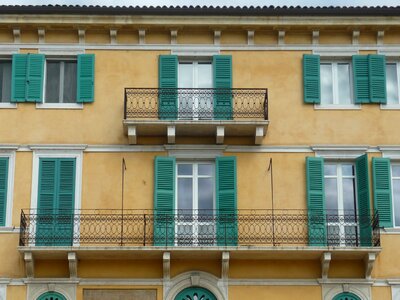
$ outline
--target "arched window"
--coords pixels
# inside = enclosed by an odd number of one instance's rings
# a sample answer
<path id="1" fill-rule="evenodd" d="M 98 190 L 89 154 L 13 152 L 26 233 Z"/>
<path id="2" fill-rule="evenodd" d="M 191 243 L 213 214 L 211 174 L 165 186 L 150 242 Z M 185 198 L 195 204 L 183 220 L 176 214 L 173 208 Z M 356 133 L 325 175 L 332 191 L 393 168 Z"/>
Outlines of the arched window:
<path id="1" fill-rule="evenodd" d="M 209 291 L 206 289 L 199 287 L 190 287 L 185 289 L 178 293 L 178 294 L 175 298 L 175 300 L 217 300 L 215 296 Z"/>
<path id="2" fill-rule="evenodd" d="M 43 294 L 36 300 L 66 300 L 66 298 L 62 295 L 60 293 L 54 292 L 47 292 Z"/>
<path id="3" fill-rule="evenodd" d="M 335 296 L 333 300 L 362 300 L 359 297 L 352 293 L 346 292 L 339 294 Z"/>

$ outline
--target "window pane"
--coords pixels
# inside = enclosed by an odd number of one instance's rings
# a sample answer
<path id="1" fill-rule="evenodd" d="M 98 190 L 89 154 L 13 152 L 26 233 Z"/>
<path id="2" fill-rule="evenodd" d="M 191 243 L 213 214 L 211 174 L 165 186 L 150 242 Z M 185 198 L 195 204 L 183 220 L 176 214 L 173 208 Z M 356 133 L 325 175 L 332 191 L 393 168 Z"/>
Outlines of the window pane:
<path id="1" fill-rule="evenodd" d="M 344 210 L 349 211 L 353 211 L 356 209 L 355 202 L 355 180 L 352 178 L 344 178 L 343 181 L 343 206 Z"/>
<path id="2" fill-rule="evenodd" d="M 179 79 L 178 80 L 178 87 L 181 88 L 192 88 L 193 86 L 193 64 L 191 63 L 179 63 L 178 74 Z"/>
<path id="3" fill-rule="evenodd" d="M 386 67 L 386 78 L 387 98 L 387 103 L 390 104 L 398 104 L 399 102 L 398 87 L 397 68 L 396 64 L 387 64 Z"/>
<path id="4" fill-rule="evenodd" d="M 190 164 L 178 164 L 178 175 L 192 175 L 192 170 L 193 166 Z"/>
<path id="5" fill-rule="evenodd" d="M 342 172 L 343 176 L 354 176 L 354 165 L 350 164 L 345 164 L 343 165 L 342 166 Z"/>
<path id="6" fill-rule="evenodd" d="M 45 102 L 50 103 L 59 103 L 60 101 L 59 97 L 60 75 L 60 62 L 57 62 L 47 61 L 46 66 L 46 81 Z"/>
<path id="7" fill-rule="evenodd" d="M 213 203 L 213 190 L 214 192 L 213 178 L 199 178 L 198 181 L 198 208 L 201 210 L 207 210 L 210 214 L 214 208 Z"/>
<path id="8" fill-rule="evenodd" d="M 212 66 L 211 63 L 199 63 L 198 66 L 198 88 L 212 88 L 213 86 L 212 70 Z"/>
<path id="9" fill-rule="evenodd" d="M 400 165 L 392 165 L 392 176 L 395 177 L 400 177 Z"/>
<path id="10" fill-rule="evenodd" d="M 204 175 L 213 176 L 214 170 L 213 165 L 211 164 L 199 164 L 198 167 L 198 171 L 199 175 Z"/>
<path id="11" fill-rule="evenodd" d="M 337 167 L 338 166 L 334 165 L 325 164 L 324 167 L 324 175 L 327 176 L 336 176 L 337 171 Z"/>
<path id="12" fill-rule="evenodd" d="M 341 63 L 337 65 L 337 69 L 338 97 L 339 97 L 338 102 L 340 104 L 350 104 L 352 103 L 351 99 L 350 78 L 350 65 L 347 63 Z"/>
<path id="13" fill-rule="evenodd" d="M 332 82 L 332 65 L 330 64 L 321 64 L 320 68 L 321 92 L 321 104 L 333 104 L 333 90 L 332 92 L 333 87 Z"/>
<path id="14" fill-rule="evenodd" d="M 393 180 L 393 199 L 394 207 L 393 207 L 395 214 L 394 212 L 395 218 L 395 226 L 400 226 L 400 180 Z"/>
<path id="15" fill-rule="evenodd" d="M 193 188 L 192 179 L 190 178 L 178 178 L 178 203 L 177 208 L 179 209 L 188 210 L 192 210 L 193 207 L 192 202 L 192 194 Z"/>
<path id="16" fill-rule="evenodd" d="M 75 103 L 76 101 L 77 89 L 77 63 L 74 61 L 68 61 L 64 62 L 64 77 L 63 102 L 66 103 Z"/>
<path id="17" fill-rule="evenodd" d="M 334 178 L 325 178 L 325 188 L 326 206 L 327 212 L 328 214 L 335 213 L 338 209 L 338 203 L 337 184 L 337 180 Z"/>
<path id="18" fill-rule="evenodd" d="M 1 83 L 0 90 L 0 102 L 10 102 L 11 96 L 11 61 L 1 61 L 0 64 L 0 85 Z"/>

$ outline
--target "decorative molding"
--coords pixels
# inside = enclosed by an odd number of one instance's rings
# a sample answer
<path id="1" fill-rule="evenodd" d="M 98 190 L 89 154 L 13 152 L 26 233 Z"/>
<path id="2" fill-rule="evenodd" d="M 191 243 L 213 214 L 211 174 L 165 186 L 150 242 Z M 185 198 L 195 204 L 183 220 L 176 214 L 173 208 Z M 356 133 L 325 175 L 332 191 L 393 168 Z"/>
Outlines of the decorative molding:
<path id="1" fill-rule="evenodd" d="M 45 43 L 45 30 L 46 29 L 40 28 L 38 30 L 38 42 L 41 44 Z"/>
<path id="2" fill-rule="evenodd" d="M 377 255 L 376 253 L 368 253 L 364 259 L 365 265 L 365 278 L 367 279 L 371 279 L 371 276 L 374 265 Z"/>
<path id="3" fill-rule="evenodd" d="M 0 103 L 0 109 L 17 109 L 17 103 Z"/>
<path id="4" fill-rule="evenodd" d="M 216 129 L 216 144 L 222 144 L 224 143 L 225 127 L 223 126 L 217 126 Z"/>
<path id="5" fill-rule="evenodd" d="M 78 32 L 79 44 L 85 44 L 85 29 L 78 29 Z"/>
<path id="6" fill-rule="evenodd" d="M 362 108 L 363 107 L 359 104 L 338 105 L 334 105 L 314 104 L 314 109 L 317 110 L 361 110 Z"/>
<path id="7" fill-rule="evenodd" d="M 174 45 L 177 44 L 177 39 L 178 31 L 176 30 L 171 30 L 170 32 L 171 36 L 171 40 L 170 43 Z"/>
<path id="8" fill-rule="evenodd" d="M 311 149 L 315 152 L 315 156 L 320 157 L 336 159 L 354 159 L 366 153 L 368 149 L 368 146 L 311 146 Z"/>
<path id="9" fill-rule="evenodd" d="M 319 43 L 319 30 L 315 30 L 313 31 L 312 32 L 312 44 L 314 45 L 318 45 Z"/>
<path id="10" fill-rule="evenodd" d="M 330 57 L 346 57 L 351 58 L 351 56 L 359 54 L 359 47 L 355 48 L 351 47 L 345 48 L 347 47 L 338 47 L 334 46 L 328 47 L 321 47 L 323 46 L 316 48 L 312 49 L 313 53 L 321 56 Z"/>
<path id="11" fill-rule="evenodd" d="M 171 49 L 171 54 L 184 57 L 195 57 L 193 56 L 200 57 L 213 57 L 211 56 L 216 55 L 220 54 L 220 50 L 216 48 L 212 47 L 207 47 L 199 46 L 201 47 L 195 46 L 178 46 L 175 48 Z"/>
<path id="12" fill-rule="evenodd" d="M 145 44 L 145 37 L 146 33 L 145 29 L 140 29 L 138 30 L 139 40 L 139 44 L 141 45 Z"/>
<path id="13" fill-rule="evenodd" d="M 69 252 L 68 254 L 69 270 L 70 274 L 70 278 L 77 278 L 77 274 L 78 274 L 77 270 L 78 266 L 78 261 L 77 256 L 75 252 Z"/>
<path id="14" fill-rule="evenodd" d="M 177 127 L 169 125 L 171 126 L 167 126 L 167 138 L 168 144 L 175 144 L 176 132 L 176 128 Z"/>
<path id="15" fill-rule="evenodd" d="M 70 109 L 75 110 L 83 109 L 84 107 L 82 103 L 36 103 L 36 108 L 39 109 L 57 109 L 55 110 L 61 109 L 66 110 Z"/>
<path id="16" fill-rule="evenodd" d="M 110 29 L 110 44 L 114 45 L 117 44 L 117 33 L 118 33 L 117 29 Z"/>
<path id="17" fill-rule="evenodd" d="M 222 261 L 221 278 L 224 282 L 228 281 L 229 275 L 229 264 L 230 256 L 229 252 L 222 252 Z"/>
<path id="18" fill-rule="evenodd" d="M 21 41 L 20 37 L 21 35 L 20 29 L 19 28 L 15 28 L 14 27 L 13 32 L 14 43 L 20 43 Z"/>
<path id="19" fill-rule="evenodd" d="M 359 30 L 354 30 L 352 33 L 352 43 L 353 45 L 357 45 L 359 44 L 359 40 L 360 32 Z"/>
<path id="20" fill-rule="evenodd" d="M 219 30 L 215 30 L 214 33 L 214 45 L 218 45 L 219 47 L 220 43 L 221 35 L 221 31 Z"/>
<path id="21" fill-rule="evenodd" d="M 213 146 L 202 145 L 202 147 L 195 147 L 187 145 L 176 145 L 179 147 L 168 147 L 166 144 L 165 148 L 168 152 L 168 156 L 172 156 L 181 159 L 187 159 L 194 160 L 201 159 L 199 160 L 206 159 L 215 159 L 215 158 L 223 155 L 224 146 L 217 146 L 211 147 Z M 190 146 L 188 147 L 181 147 L 183 146 Z"/>
<path id="22" fill-rule="evenodd" d="M 4 300 L 8 299 L 6 298 L 6 294 L 7 286 L 2 284 L 0 284 L 0 300 Z"/>
<path id="23" fill-rule="evenodd" d="M 247 33 L 247 44 L 250 45 L 254 45 L 254 41 L 255 31 L 253 30 L 248 30 Z"/>
<path id="24" fill-rule="evenodd" d="M 170 272 L 171 265 L 170 252 L 164 252 L 163 255 L 163 288 L 164 298 L 165 300 L 166 292 L 170 289 L 171 285 Z"/>
<path id="25" fill-rule="evenodd" d="M 76 55 L 83 54 L 85 53 L 85 49 L 81 46 L 79 45 L 65 49 L 57 49 L 49 47 L 47 47 L 47 43 L 46 45 L 40 46 L 38 49 L 38 53 L 54 56 L 67 56 L 74 57 L 74 59 Z M 79 103 L 37 103 L 36 107 L 39 108 L 54 108 L 59 107 L 63 108 L 70 107 L 76 107 L 83 108 L 83 104 Z"/>
<path id="26" fill-rule="evenodd" d="M 400 159 L 400 146 L 378 146 L 378 148 L 382 153 L 382 157 L 393 159 Z"/>
<path id="27" fill-rule="evenodd" d="M 321 269 L 322 279 L 326 279 L 328 278 L 329 270 L 331 259 L 331 254 L 330 252 L 326 252 L 322 254 L 321 259 Z"/>
<path id="28" fill-rule="evenodd" d="M 24 257 L 26 273 L 27 278 L 33 278 L 34 276 L 34 260 L 32 252 L 26 252 L 24 253 Z"/>
<path id="29" fill-rule="evenodd" d="M 382 30 L 383 31 L 378 31 L 377 34 L 377 45 L 383 45 L 384 43 L 384 33 L 386 33 Z"/>
<path id="30" fill-rule="evenodd" d="M 322 284 L 322 300 L 330 300 L 334 299 L 335 296 L 341 293 L 346 292 L 352 293 L 356 295 L 362 300 L 371 300 L 371 285 L 361 284 L 357 284 L 349 283 L 348 280 L 345 280 L 340 283 L 328 284 Z"/>
<path id="31" fill-rule="evenodd" d="M 68 151 L 82 151 L 86 149 L 87 145 L 83 144 L 31 144 L 33 145 L 28 145 L 29 149 L 33 151 L 58 151 L 58 153 Z"/>
<path id="32" fill-rule="evenodd" d="M 119 278 L 121 279 L 111 278 L 80 278 L 79 281 L 79 285 L 82 286 L 94 286 L 92 285 L 99 286 L 103 286 L 107 285 L 116 286 L 158 286 L 163 285 L 163 280 L 161 279 L 149 279 L 143 278 L 133 279 Z"/>
<path id="33" fill-rule="evenodd" d="M 44 283 L 30 283 L 28 284 L 27 295 L 27 299 L 37 299 L 44 293 L 53 291 L 61 294 L 68 300 L 75 300 L 76 298 L 76 293 L 77 285 L 68 283 L 51 282 L 51 279 Z"/>
<path id="34" fill-rule="evenodd" d="M 278 45 L 281 46 L 285 44 L 285 31 L 281 30 L 279 31 L 278 32 Z"/>

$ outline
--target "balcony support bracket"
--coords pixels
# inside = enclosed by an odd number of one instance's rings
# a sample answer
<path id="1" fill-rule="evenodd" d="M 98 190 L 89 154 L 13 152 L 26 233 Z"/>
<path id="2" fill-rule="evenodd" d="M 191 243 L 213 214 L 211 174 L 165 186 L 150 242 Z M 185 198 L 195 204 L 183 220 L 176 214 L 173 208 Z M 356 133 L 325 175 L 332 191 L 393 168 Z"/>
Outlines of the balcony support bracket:
<path id="1" fill-rule="evenodd" d="M 258 145 L 262 144 L 263 137 L 265 136 L 265 131 L 263 126 L 257 126 L 255 130 L 255 144 Z"/>
<path id="2" fill-rule="evenodd" d="M 77 274 L 78 262 L 77 256 L 75 252 L 69 252 L 68 254 L 69 270 L 70 274 L 70 278 L 77 278 Z"/>
<path id="3" fill-rule="evenodd" d="M 331 254 L 330 252 L 326 252 L 322 254 L 321 259 L 321 269 L 322 279 L 327 279 L 328 277 L 329 270 L 331 259 Z"/>
<path id="4" fill-rule="evenodd" d="M 222 144 L 224 143 L 225 127 L 223 126 L 217 126 L 216 131 L 216 144 Z"/>
<path id="5" fill-rule="evenodd" d="M 26 273 L 27 278 L 33 278 L 34 276 L 34 260 L 32 252 L 26 252 L 24 253 L 24 257 Z"/>
<path id="6" fill-rule="evenodd" d="M 222 281 L 226 282 L 228 281 L 229 271 L 229 262 L 230 256 L 229 252 L 223 252 L 222 255 L 222 264 L 221 277 Z"/>
<path id="7" fill-rule="evenodd" d="M 376 258 L 376 253 L 368 253 L 365 257 L 364 262 L 365 260 L 365 278 L 370 280 L 372 272 L 373 268 Z"/>
<path id="8" fill-rule="evenodd" d="M 137 142 L 137 131 L 136 126 L 129 126 L 128 129 L 128 136 L 129 144 L 136 144 Z"/>
<path id="9" fill-rule="evenodd" d="M 175 126 L 168 126 L 167 128 L 167 132 L 168 144 L 175 144 L 176 130 Z"/>

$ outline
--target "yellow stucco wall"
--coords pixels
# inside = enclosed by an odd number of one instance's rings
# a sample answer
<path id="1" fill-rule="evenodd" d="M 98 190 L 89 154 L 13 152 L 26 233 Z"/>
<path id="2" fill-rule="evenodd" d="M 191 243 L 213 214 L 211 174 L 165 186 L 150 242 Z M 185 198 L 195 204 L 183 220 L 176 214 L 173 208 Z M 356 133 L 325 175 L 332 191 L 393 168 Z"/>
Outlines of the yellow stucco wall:
<path id="1" fill-rule="evenodd" d="M 320 287 L 308 286 L 229 286 L 229 299 L 234 300 L 249 299 L 249 295 L 253 295 L 259 299 L 272 299 L 287 300 L 300 299 L 321 300 L 321 291 Z"/>
<path id="2" fill-rule="evenodd" d="M 103 286 L 105 285 L 99 286 L 93 286 L 87 285 L 89 286 L 78 286 L 77 291 L 77 296 L 76 300 L 83 300 L 83 290 L 86 289 L 140 289 L 157 290 L 157 300 L 159 300 L 163 299 L 162 291 L 162 287 L 160 286 L 136 286 L 132 287 L 124 286 Z"/>
<path id="3" fill-rule="evenodd" d="M 27 289 L 27 287 L 25 286 L 8 286 L 7 289 L 7 300 L 19 300 L 26 299 Z"/>
<path id="4" fill-rule="evenodd" d="M 0 268 L 0 278 L 20 278 L 24 277 L 25 271 L 24 262 L 22 257 L 17 250 L 18 243 L 19 239 L 19 235 L 12 233 L 0 233 L 0 254 L 2 258 Z"/>

